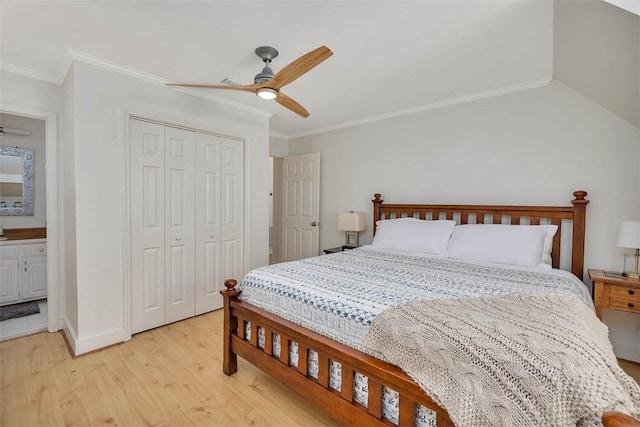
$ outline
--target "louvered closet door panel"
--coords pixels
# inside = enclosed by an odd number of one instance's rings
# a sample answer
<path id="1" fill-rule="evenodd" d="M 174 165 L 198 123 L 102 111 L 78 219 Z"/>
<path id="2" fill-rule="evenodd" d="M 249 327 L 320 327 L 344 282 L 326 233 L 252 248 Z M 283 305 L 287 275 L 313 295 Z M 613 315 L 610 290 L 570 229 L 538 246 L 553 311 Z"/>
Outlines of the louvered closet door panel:
<path id="1" fill-rule="evenodd" d="M 163 126 L 130 119 L 130 132 L 131 242 L 132 334 L 165 324 L 165 231 L 164 151 L 165 147 Z"/>
<path id="2" fill-rule="evenodd" d="M 166 235 L 165 254 L 165 275 L 166 323 L 174 322 L 195 315 L 195 214 L 195 133 L 175 128 L 165 127 L 165 231 Z"/>
<path id="3" fill-rule="evenodd" d="M 224 280 L 221 268 L 221 155 L 222 142 L 220 137 L 196 133 L 196 154 L 195 158 L 196 166 L 196 255 L 196 284 L 195 288 L 196 298 L 196 314 L 201 314 L 222 307 L 222 297 L 219 292 Z"/>
<path id="4" fill-rule="evenodd" d="M 243 262 L 243 196 L 244 192 L 243 173 L 244 167 L 243 142 L 223 137 L 221 151 L 222 180 L 221 184 L 222 204 L 221 216 L 222 224 L 222 272 L 224 278 L 240 278 L 244 275 Z M 218 287 L 222 286 L 223 282 L 218 282 Z"/>

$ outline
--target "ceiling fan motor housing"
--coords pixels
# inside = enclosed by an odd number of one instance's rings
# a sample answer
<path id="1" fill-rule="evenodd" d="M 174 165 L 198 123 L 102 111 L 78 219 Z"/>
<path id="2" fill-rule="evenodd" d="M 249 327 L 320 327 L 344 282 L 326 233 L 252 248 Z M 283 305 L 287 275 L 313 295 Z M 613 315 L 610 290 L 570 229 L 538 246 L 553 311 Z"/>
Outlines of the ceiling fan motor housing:
<path id="1" fill-rule="evenodd" d="M 279 53 L 275 48 L 268 46 L 263 46 L 256 48 L 255 53 L 261 58 L 265 64 L 265 66 L 261 72 L 254 77 L 254 83 L 261 83 L 269 80 L 273 78 L 274 74 L 272 70 L 269 65 L 272 60 L 277 57 Z"/>
<path id="2" fill-rule="evenodd" d="M 269 66 L 265 66 L 262 71 L 254 77 L 254 83 L 261 83 L 269 80 L 273 78 L 274 74 L 272 70 Z"/>

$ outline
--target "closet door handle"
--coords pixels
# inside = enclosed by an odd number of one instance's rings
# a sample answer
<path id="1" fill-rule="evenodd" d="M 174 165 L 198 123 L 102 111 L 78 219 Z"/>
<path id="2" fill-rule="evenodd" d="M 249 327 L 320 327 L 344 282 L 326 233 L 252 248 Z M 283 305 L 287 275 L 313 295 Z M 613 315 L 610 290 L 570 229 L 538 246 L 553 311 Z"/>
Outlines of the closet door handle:
<path id="1" fill-rule="evenodd" d="M 210 234 L 209 235 L 210 238 L 215 238 L 215 234 L 212 233 Z"/>
<path id="2" fill-rule="evenodd" d="M 26 273 L 27 269 L 27 265 L 28 265 L 26 260 L 25 262 L 24 260 L 24 270 Z"/>
<path id="3" fill-rule="evenodd" d="M 176 241 L 180 241 L 181 240 L 181 236 L 180 235 L 176 235 L 175 238 Z"/>

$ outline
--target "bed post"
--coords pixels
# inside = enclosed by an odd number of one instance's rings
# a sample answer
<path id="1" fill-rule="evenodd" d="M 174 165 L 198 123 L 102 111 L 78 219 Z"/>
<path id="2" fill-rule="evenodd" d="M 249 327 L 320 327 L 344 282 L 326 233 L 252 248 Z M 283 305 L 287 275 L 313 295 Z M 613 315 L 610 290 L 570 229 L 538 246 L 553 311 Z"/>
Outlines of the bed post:
<path id="1" fill-rule="evenodd" d="M 234 288 L 236 287 L 237 281 L 233 279 L 227 279 L 224 283 L 226 290 L 220 291 L 220 293 L 223 297 L 224 308 L 223 353 L 223 371 L 225 375 L 229 376 L 237 372 L 237 356 L 231 349 L 231 342 L 232 338 L 237 332 L 238 323 L 236 317 L 231 315 L 231 301 L 237 298 L 237 296 L 242 292 Z"/>
<path id="2" fill-rule="evenodd" d="M 573 229 L 572 252 L 572 265 L 571 269 L 572 273 L 582 280 L 584 273 L 584 248 L 585 238 L 586 216 L 586 207 L 590 200 L 586 200 L 587 192 L 585 191 L 576 191 L 572 194 L 576 197 L 572 201 L 573 207 Z"/>
<path id="3" fill-rule="evenodd" d="M 384 202 L 381 198 L 381 194 L 379 193 L 375 193 L 374 195 L 374 199 L 372 200 L 373 204 L 373 234 L 375 237 L 376 229 L 376 224 L 377 222 L 380 218 L 380 205 Z"/>

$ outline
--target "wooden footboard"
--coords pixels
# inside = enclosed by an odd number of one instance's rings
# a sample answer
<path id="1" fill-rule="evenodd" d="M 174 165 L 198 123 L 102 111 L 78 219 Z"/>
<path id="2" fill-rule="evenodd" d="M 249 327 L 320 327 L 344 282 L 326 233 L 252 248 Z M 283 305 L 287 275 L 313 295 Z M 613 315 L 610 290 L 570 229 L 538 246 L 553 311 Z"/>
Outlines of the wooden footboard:
<path id="1" fill-rule="evenodd" d="M 226 290 L 221 292 L 224 302 L 224 341 L 223 370 L 226 375 L 237 373 L 237 355 L 241 357 L 270 375 L 321 409 L 334 419 L 345 425 L 390 426 L 395 425 L 383 417 L 382 409 L 383 386 L 396 391 L 399 395 L 398 426 L 415 426 L 417 405 L 421 405 L 435 412 L 437 427 L 454 426 L 447 412 L 422 391 L 418 385 L 399 368 L 294 324 L 238 299 L 241 292 L 236 289 L 237 281 L 230 279 L 225 281 Z M 606 412 L 603 416 L 604 427 L 640 427 L 638 420 L 617 412 Z M 353 386 L 356 372 L 368 377 L 368 405 L 364 406 L 355 402 Z M 341 364 L 341 390 L 335 390 L 329 387 L 329 371 L 330 359 Z M 315 351 L 318 355 L 318 372 L 317 379 L 310 375 L 308 369 L 308 351 Z M 298 366 L 293 366 L 289 359 L 289 348 L 292 342 L 298 343 Z M 281 346 L 279 357 L 273 354 L 274 335 L 279 335 Z M 258 346 L 259 328 L 265 331 L 264 347 Z M 245 333 L 246 322 L 250 322 L 250 334 L 248 338 Z"/>
<path id="2" fill-rule="evenodd" d="M 221 291 L 224 301 L 224 349 L 223 370 L 226 375 L 231 375 L 237 371 L 237 356 L 240 356 L 270 375 L 324 411 L 337 421 L 346 425 L 388 426 L 393 424 L 383 417 L 383 386 L 399 392 L 399 426 L 414 426 L 418 404 L 428 408 L 436 413 L 438 427 L 454 426 L 447 413 L 421 390 L 419 386 L 399 368 L 301 327 L 238 299 L 240 291 L 235 288 L 237 281 L 231 279 L 225 281 L 226 291 Z M 368 403 L 366 407 L 354 401 L 353 385 L 356 372 L 368 377 Z M 329 360 L 342 364 L 341 390 L 335 390 L 329 387 Z M 315 351 L 318 355 L 318 373 L 317 379 L 308 374 L 308 351 Z M 289 347 L 293 341 L 298 344 L 298 367 L 293 366 L 289 359 Z M 273 334 L 280 335 L 281 350 L 279 356 L 273 355 Z M 258 327 L 265 331 L 264 348 L 258 346 Z M 245 336 L 245 322 L 250 322 L 250 338 Z"/>

